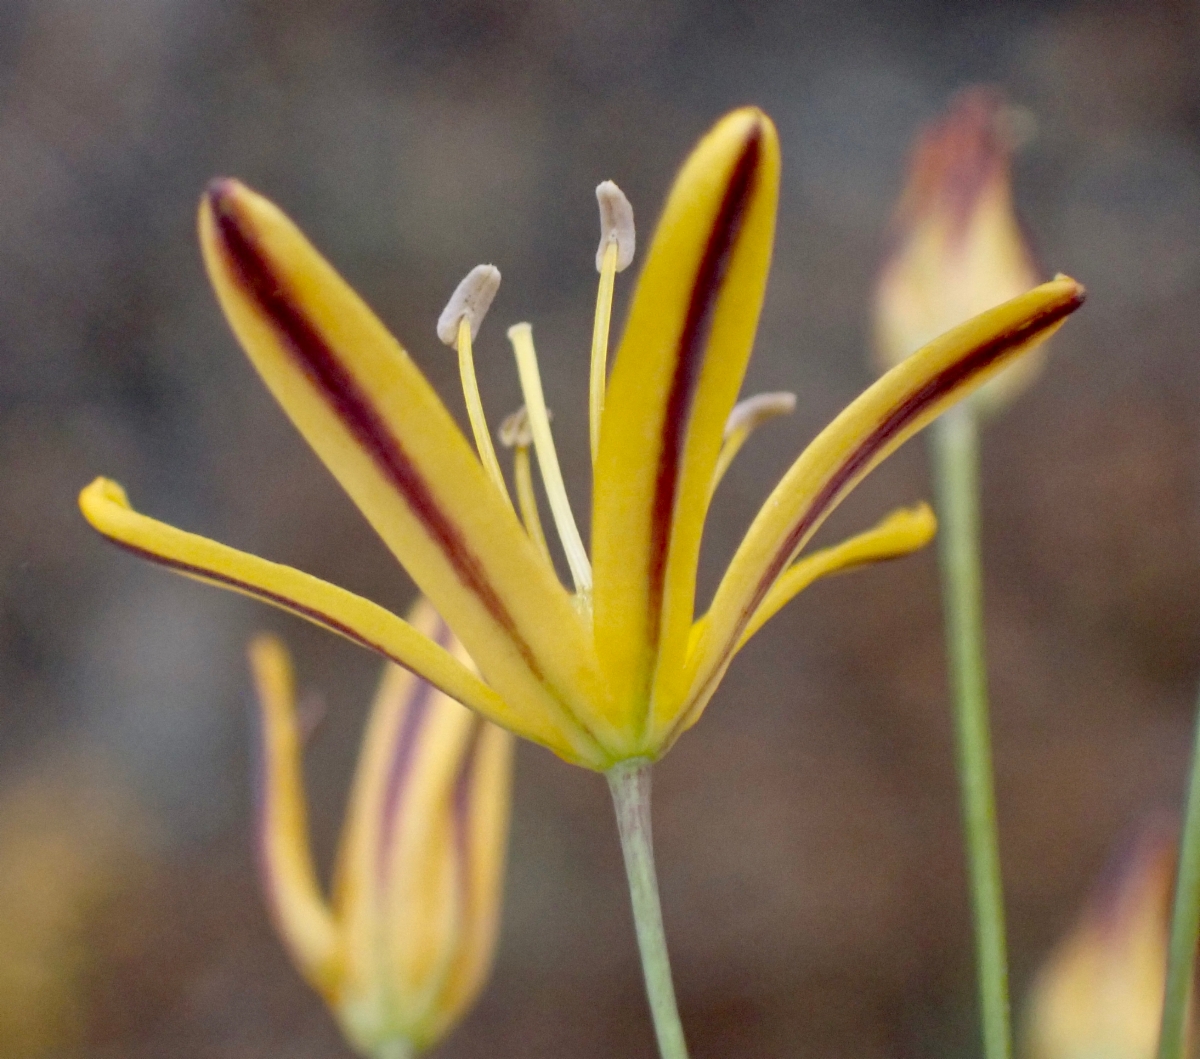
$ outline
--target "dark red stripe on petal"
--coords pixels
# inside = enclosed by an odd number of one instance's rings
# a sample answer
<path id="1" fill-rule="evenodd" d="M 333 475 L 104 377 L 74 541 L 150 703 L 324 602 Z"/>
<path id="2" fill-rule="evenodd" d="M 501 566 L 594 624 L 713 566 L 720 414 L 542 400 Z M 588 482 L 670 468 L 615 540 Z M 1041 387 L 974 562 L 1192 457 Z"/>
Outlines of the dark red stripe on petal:
<path id="1" fill-rule="evenodd" d="M 1084 302 L 1084 293 L 1080 290 L 1068 300 L 1048 308 L 1019 326 L 998 336 L 949 366 L 893 408 L 835 471 L 778 549 L 751 596 L 711 672 L 708 682 L 696 694 L 695 699 L 703 699 L 715 680 L 719 680 L 743 631 L 772 586 L 788 565 L 796 549 L 808 533 L 840 498 L 855 477 L 883 447 L 924 411 L 958 387 L 1046 329 L 1065 318 Z M 678 734 L 678 723 L 671 738 Z"/>
<path id="2" fill-rule="evenodd" d="M 379 822 L 380 836 L 376 868 L 381 890 L 387 878 L 391 853 L 398 837 L 399 823 L 398 819 L 403 793 L 411 776 L 422 731 L 433 701 L 434 689 L 427 681 L 419 680 L 407 705 L 389 764 Z"/>
<path id="3" fill-rule="evenodd" d="M 340 622 L 326 613 L 299 603 L 289 598 L 229 576 L 179 561 L 139 547 L 113 537 L 104 537 L 123 550 L 142 559 L 209 583 L 244 593 L 281 608 L 300 617 L 307 619 L 379 654 L 390 661 L 403 665 L 398 659 L 394 659 L 382 645 L 364 636 L 356 630 Z M 451 696 L 453 691 L 441 689 Z"/>
<path id="4" fill-rule="evenodd" d="M 487 722 L 477 718 L 473 722 L 468 744 L 463 756 L 452 794 L 452 817 L 454 832 L 454 841 L 457 855 L 456 874 L 459 901 L 465 913 L 470 907 L 470 891 L 472 847 L 471 836 L 471 814 L 476 785 L 479 760 Z"/>
<path id="5" fill-rule="evenodd" d="M 212 182 L 207 196 L 228 266 L 246 294 L 272 324 L 297 363 L 362 448 L 369 453 L 382 474 L 391 482 L 449 561 L 461 583 L 474 594 L 494 621 L 505 631 L 536 679 L 544 680 L 538 661 L 520 634 L 516 622 L 490 582 L 478 557 L 472 552 L 458 527 L 439 505 L 429 485 L 370 400 L 312 322 L 308 319 L 240 219 L 229 180 Z"/>
<path id="6" fill-rule="evenodd" d="M 1079 293 L 1066 302 L 1050 307 L 1011 330 L 999 335 L 946 368 L 892 409 L 834 472 L 784 541 L 757 587 L 753 603 L 744 614 L 746 621 L 790 561 L 794 551 L 812 527 L 828 512 L 863 468 L 893 439 L 931 406 L 1011 352 L 1067 316 L 1082 304 L 1083 294 Z"/>
<path id="7" fill-rule="evenodd" d="M 379 855 L 377 868 L 381 891 L 386 882 L 391 853 L 398 835 L 398 817 L 404 791 L 411 775 L 422 730 L 433 702 L 434 688 L 428 681 L 418 678 L 410 691 L 404 715 L 389 762 L 379 823 L 380 830 Z M 450 630 L 439 617 L 435 643 L 444 648 L 449 648 L 451 640 Z"/>
<path id="8" fill-rule="evenodd" d="M 648 569 L 650 638 L 652 646 L 657 646 L 673 515 L 678 494 L 681 465 L 697 386 L 702 372 L 716 304 L 735 244 L 754 189 L 762 151 L 762 128 L 756 122 L 733 169 L 693 283 L 692 292 L 675 355 L 675 364 L 666 404 L 651 518 L 651 537 Z"/>

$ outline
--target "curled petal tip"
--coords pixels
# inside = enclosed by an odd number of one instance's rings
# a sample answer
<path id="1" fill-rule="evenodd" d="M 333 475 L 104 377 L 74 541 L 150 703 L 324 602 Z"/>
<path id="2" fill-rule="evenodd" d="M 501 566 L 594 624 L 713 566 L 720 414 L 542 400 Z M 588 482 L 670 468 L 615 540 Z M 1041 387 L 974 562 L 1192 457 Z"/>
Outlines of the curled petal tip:
<path id="1" fill-rule="evenodd" d="M 94 526 L 102 508 L 112 504 L 129 510 L 130 505 L 125 491 L 117 482 L 101 476 L 97 478 L 81 491 L 78 500 L 81 511 L 90 523 Z"/>

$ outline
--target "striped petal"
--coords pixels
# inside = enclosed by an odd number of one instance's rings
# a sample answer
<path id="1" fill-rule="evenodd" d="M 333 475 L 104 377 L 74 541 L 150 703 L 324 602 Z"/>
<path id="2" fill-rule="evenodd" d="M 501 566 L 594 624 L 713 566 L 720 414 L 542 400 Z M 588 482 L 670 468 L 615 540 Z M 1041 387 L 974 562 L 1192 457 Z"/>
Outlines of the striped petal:
<path id="1" fill-rule="evenodd" d="M 446 974 L 425 1035 L 429 1039 L 439 1039 L 477 997 L 492 966 L 499 930 L 508 839 L 514 741 L 509 733 L 493 725 L 478 721 L 472 747 L 457 774 L 452 812 L 457 844 L 461 851 L 458 866 L 458 884 L 463 904 L 462 938 Z"/>
<path id="2" fill-rule="evenodd" d="M 772 618 L 797 595 L 817 580 L 857 569 L 862 566 L 903 557 L 926 546 L 935 536 L 937 523 L 932 508 L 922 503 L 911 509 L 900 509 L 890 514 L 874 527 L 834 546 L 815 552 L 796 561 L 781 575 L 767 594 L 739 639 L 731 658 Z M 652 733 L 651 738 L 656 746 L 665 749 L 698 720 L 707 704 L 707 699 L 692 702 L 689 709 Z M 693 625 L 691 642 L 693 647 L 704 640 L 710 618 L 707 614 Z"/>
<path id="3" fill-rule="evenodd" d="M 256 787 L 257 847 L 261 879 L 274 923 L 305 979 L 327 998 L 334 994 L 341 976 L 340 941 L 337 926 L 318 884 L 310 850 L 301 765 L 301 742 L 295 712 L 293 679 L 289 657 L 281 641 L 265 635 L 251 643 L 250 658 L 260 713 L 259 773 Z"/>
<path id="4" fill-rule="evenodd" d="M 933 511 L 926 503 L 913 508 L 895 511 L 874 527 L 839 544 L 813 553 L 796 561 L 782 574 L 768 592 L 740 637 L 737 646 L 737 651 L 792 599 L 815 581 L 836 574 L 848 572 L 862 566 L 903 557 L 926 546 L 935 536 L 937 524 Z"/>
<path id="5" fill-rule="evenodd" d="M 464 996 L 451 1013 L 442 1002 L 467 949 L 483 945 L 489 958 L 496 925 L 481 921 L 486 939 L 472 938 L 474 887 L 491 887 L 491 905 L 496 906 L 507 835 L 508 792 L 511 780 L 511 735 L 479 719 L 430 685 L 394 667 L 387 668 L 373 707 L 348 812 L 348 821 L 338 862 L 334 902 L 346 931 L 347 967 L 341 1007 L 357 1025 L 359 1037 L 401 1036 L 421 1047 L 433 1042 L 454 1020 L 471 997 Z M 468 657 L 428 602 L 421 600 L 411 616 L 412 623 L 469 664 Z M 481 880 L 472 859 L 476 842 L 485 841 L 490 855 L 480 863 L 492 873 Z M 474 784 L 482 767 L 487 773 L 488 784 L 479 791 Z M 480 818 L 476 795 L 490 799 Z M 487 834 L 471 835 L 483 822 Z"/>
<path id="6" fill-rule="evenodd" d="M 452 655 L 402 619 L 366 599 L 300 571 L 243 552 L 175 528 L 134 511 L 118 483 L 99 478 L 81 492 L 79 505 L 85 517 L 98 532 L 128 551 L 196 579 L 258 598 L 338 633 L 406 667 L 487 718 L 545 746 L 569 760 L 591 764 L 597 760 L 594 743 L 576 726 L 566 723 L 557 707 L 541 713 L 535 708 L 515 710 Z"/>
<path id="7" fill-rule="evenodd" d="M 736 400 L 754 339 L 770 261 L 779 183 L 779 150 L 774 126 L 759 110 L 747 108 L 727 116 L 703 139 L 683 167 L 669 197 L 638 284 L 606 397 L 594 491 L 594 609 L 597 652 L 612 683 L 612 699 L 627 722 L 647 719 L 652 697 L 673 693 L 670 684 L 679 678 L 693 615 L 696 571 L 703 521 L 727 417 Z"/>
<path id="8" fill-rule="evenodd" d="M 411 359 L 367 307 L 279 209 L 233 180 L 214 181 L 201 204 L 199 226 L 205 262 L 225 314 L 252 362 L 289 417 L 468 648 L 487 681 L 508 700 L 536 717 L 555 712 L 587 720 L 602 695 L 597 665 L 586 627 L 553 572 L 541 561 L 506 500 L 497 491 L 451 416 Z"/>
<path id="9" fill-rule="evenodd" d="M 935 340 L 886 374 L 842 412 L 801 454 L 765 503 L 739 547 L 717 591 L 697 651 L 688 699 L 694 704 L 706 701 L 779 576 L 832 510 L 871 469 L 953 403 L 972 392 L 1006 366 L 1050 336 L 1084 300 L 1084 289 L 1072 279 L 1061 277 L 976 317 Z"/>

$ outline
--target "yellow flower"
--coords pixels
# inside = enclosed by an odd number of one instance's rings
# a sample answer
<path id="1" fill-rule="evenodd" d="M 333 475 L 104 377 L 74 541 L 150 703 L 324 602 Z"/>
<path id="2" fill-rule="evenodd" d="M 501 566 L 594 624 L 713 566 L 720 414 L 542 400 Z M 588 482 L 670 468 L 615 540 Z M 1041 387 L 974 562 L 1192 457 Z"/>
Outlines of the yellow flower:
<path id="1" fill-rule="evenodd" d="M 274 921 L 303 976 L 323 995 L 352 1045 L 364 1056 L 386 1059 L 437 1043 L 461 1017 L 482 988 L 494 954 L 507 840 L 512 766 L 512 737 L 405 670 L 387 663 L 372 710 L 353 787 L 337 862 L 332 902 L 326 902 L 316 878 L 308 840 L 301 765 L 301 736 L 295 708 L 292 674 L 287 652 L 274 636 L 255 639 L 250 652 L 261 714 L 261 768 L 258 793 L 258 851 L 263 884 Z M 412 624 L 467 666 L 470 660 L 431 606 L 422 599 L 411 614 Z"/>
<path id="2" fill-rule="evenodd" d="M 1176 858 L 1175 844 L 1157 832 L 1145 834 L 1088 902 L 1074 928 L 1053 951 L 1033 983 L 1026 1014 L 1025 1059 L 1152 1059 L 1156 1053 L 1165 987 L 1169 927 Z"/>
<path id="3" fill-rule="evenodd" d="M 1039 271 L 1015 213 L 1011 184 L 1012 120 L 997 94 L 982 87 L 960 92 L 943 116 L 923 129 L 910 157 L 908 180 L 892 220 L 888 254 L 876 287 L 875 322 L 875 353 L 881 371 L 890 368 L 945 331 L 1038 285 Z M 1029 383 L 1038 372 L 1042 354 L 1024 358 L 980 390 L 973 400 L 991 410 L 1005 404 Z"/>
<path id="4" fill-rule="evenodd" d="M 928 507 L 898 513 L 843 545 L 797 560 L 798 554 L 832 510 L 870 470 L 934 417 L 1050 334 L 1084 300 L 1081 286 L 1062 277 L 942 335 L 887 374 L 842 412 L 794 462 L 750 526 L 705 613 L 696 617 L 696 579 L 703 524 L 717 478 L 753 423 L 734 408 L 751 351 L 770 263 L 779 185 L 779 151 L 775 128 L 762 112 L 748 107 L 726 116 L 698 144 L 674 183 L 642 270 L 611 377 L 605 384 L 609 313 L 615 274 L 633 255 L 633 214 L 615 185 L 601 184 L 600 292 L 594 329 L 591 408 L 594 463 L 590 557 L 573 520 L 554 449 L 529 324 L 511 328 L 533 448 L 576 588 L 566 591 L 538 540 L 527 494 L 514 507 L 496 462 L 474 377 L 471 345 L 499 278 L 488 265 L 475 270 L 452 299 L 438 331 L 457 346 L 477 453 L 410 357 L 280 210 L 233 180 L 216 181 L 201 200 L 200 235 L 209 274 L 231 325 L 275 398 L 464 644 L 482 679 L 396 616 L 357 596 L 299 572 L 158 523 L 133 511 L 114 482 L 98 479 L 80 496 L 84 514 L 100 532 L 137 553 L 189 574 L 270 601 L 381 652 L 495 722 L 577 763 L 602 771 L 625 759 L 656 759 L 699 717 L 739 648 L 789 599 L 819 576 L 911 551 L 927 542 L 935 528 Z"/>

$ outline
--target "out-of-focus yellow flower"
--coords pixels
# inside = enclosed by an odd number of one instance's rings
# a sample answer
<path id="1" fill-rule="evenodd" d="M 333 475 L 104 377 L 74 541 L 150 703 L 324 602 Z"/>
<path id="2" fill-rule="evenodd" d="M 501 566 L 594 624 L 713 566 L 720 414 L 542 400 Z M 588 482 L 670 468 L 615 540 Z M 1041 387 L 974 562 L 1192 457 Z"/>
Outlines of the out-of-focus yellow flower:
<path id="1" fill-rule="evenodd" d="M 1075 926 L 1053 951 L 1036 978 L 1027 1004 L 1024 1059 L 1154 1059 L 1163 1005 L 1176 851 L 1174 842 L 1156 831 L 1144 835 L 1112 868 L 1088 902 Z"/>
<path id="2" fill-rule="evenodd" d="M 1038 270 L 1014 209 L 1011 183 L 1012 113 L 994 91 L 977 87 L 961 92 L 944 115 L 921 130 L 911 155 L 907 182 L 893 217 L 886 259 L 877 285 L 874 315 L 876 360 L 881 370 L 889 369 L 943 332 L 1038 285 Z M 1012 365 L 976 393 L 971 400 L 987 410 L 1004 405 L 1031 381 L 1039 369 L 1045 349 Z"/>
<path id="3" fill-rule="evenodd" d="M 145 809 L 103 763 L 77 753 L 55 753 L 29 762 L 19 775 L 7 776 L 0 790 L 0 1059 L 33 1059 L 75 1053 L 83 1044 L 89 1020 L 90 988 L 98 970 L 89 937 L 102 910 L 145 872 L 153 827 Z"/>
<path id="4" fill-rule="evenodd" d="M 393 1059 L 430 1046 L 448 1033 L 480 991 L 490 968 L 496 942 L 507 841 L 512 763 L 512 738 L 419 678 L 389 662 L 372 708 L 340 846 L 331 902 L 327 902 L 317 881 L 309 846 L 301 766 L 302 739 L 295 709 L 291 665 L 280 641 L 265 635 L 253 641 L 250 654 L 262 719 L 257 835 L 261 873 L 273 918 L 303 976 L 323 995 L 351 1044 L 366 1057 Z M 420 601 L 410 617 L 413 625 L 467 665 L 471 662 L 428 602 Z"/>
<path id="5" fill-rule="evenodd" d="M 603 222 L 591 373 L 593 480 L 590 556 L 574 521 L 554 447 L 530 326 L 509 329 L 525 397 L 528 431 L 574 583 L 573 593 L 561 584 L 536 523 L 536 501 L 518 479 L 519 504 L 513 504 L 493 450 L 474 373 L 471 344 L 500 280 L 491 265 L 471 270 L 439 321 L 438 336 L 457 347 L 476 452 L 411 358 L 278 208 L 233 180 L 214 181 L 201 203 L 200 235 L 208 272 L 232 327 L 275 398 L 467 648 L 483 680 L 402 620 L 360 597 L 301 573 L 164 525 L 133 511 L 119 485 L 99 478 L 80 495 L 83 513 L 97 530 L 138 555 L 291 610 L 388 656 L 490 719 L 578 764 L 602 771 L 629 759 L 655 760 L 699 718 L 735 655 L 755 631 L 814 578 L 919 549 L 931 538 L 935 522 L 927 506 L 899 513 L 844 545 L 796 560 L 821 524 L 862 478 L 915 432 L 1052 333 L 1083 302 L 1084 290 L 1067 277 L 1045 284 L 940 336 L 888 373 L 842 412 L 795 461 L 749 527 L 705 614 L 696 616 L 697 571 L 704 523 L 715 483 L 758 418 L 735 406 L 752 348 L 772 251 L 780 166 L 776 130 L 764 113 L 749 107 L 726 116 L 700 141 L 675 181 L 642 269 L 610 380 L 605 375 L 614 274 L 633 257 L 633 210 L 610 181 L 597 188 Z"/>

